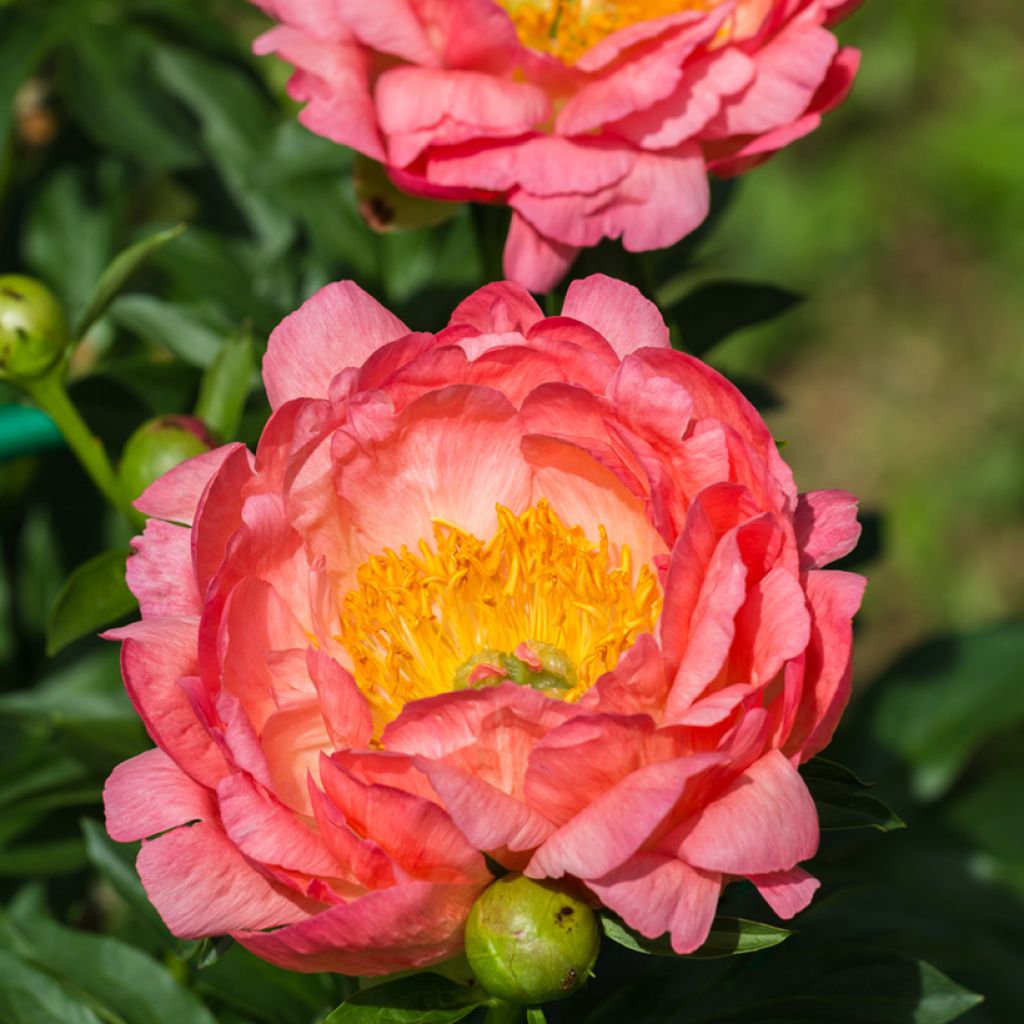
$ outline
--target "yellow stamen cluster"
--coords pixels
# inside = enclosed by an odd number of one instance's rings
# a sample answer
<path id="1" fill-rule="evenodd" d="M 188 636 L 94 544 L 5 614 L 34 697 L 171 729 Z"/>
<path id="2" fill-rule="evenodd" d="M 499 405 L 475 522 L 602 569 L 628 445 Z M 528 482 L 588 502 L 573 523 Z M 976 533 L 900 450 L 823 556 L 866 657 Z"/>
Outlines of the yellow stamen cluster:
<path id="1" fill-rule="evenodd" d="M 339 641 L 351 656 L 355 680 L 372 705 L 377 731 L 398 715 L 406 702 L 453 690 L 466 675 L 466 664 L 484 651 L 514 652 L 522 643 L 562 652 L 575 670 L 574 685 L 556 692 L 564 700 L 577 700 L 641 634 L 653 630 L 663 603 L 657 579 L 648 566 L 633 567 L 628 547 L 623 547 L 616 565 L 603 527 L 595 545 L 579 527 L 567 528 L 544 499 L 520 515 L 498 506 L 496 533 L 486 542 L 444 520 L 433 521 L 433 543 L 422 539 L 416 550 L 386 551 L 371 557 L 357 569 L 356 586 L 341 599 Z"/>
<path id="2" fill-rule="evenodd" d="M 685 11 L 706 11 L 718 6 L 723 0 L 498 0 L 508 11 L 516 26 L 520 40 L 528 47 L 553 54 L 567 63 L 572 63 L 586 50 L 612 33 L 635 23 Z"/>

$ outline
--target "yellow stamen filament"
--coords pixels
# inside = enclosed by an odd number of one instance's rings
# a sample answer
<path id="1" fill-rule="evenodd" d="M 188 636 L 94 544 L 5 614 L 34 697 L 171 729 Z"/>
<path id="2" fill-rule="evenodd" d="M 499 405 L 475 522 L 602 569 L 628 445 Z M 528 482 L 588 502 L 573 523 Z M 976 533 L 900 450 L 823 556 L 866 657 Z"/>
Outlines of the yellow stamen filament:
<path id="1" fill-rule="evenodd" d="M 653 631 L 663 600 L 655 574 L 645 565 L 634 571 L 629 549 L 623 546 L 616 565 L 605 529 L 600 528 L 598 543 L 591 542 L 580 527 L 567 528 L 544 499 L 519 516 L 499 505 L 495 534 L 486 542 L 442 519 L 433 521 L 433 543 L 422 539 L 414 552 L 405 547 L 369 557 L 356 571 L 356 586 L 341 599 L 339 641 L 351 656 L 355 681 L 370 701 L 378 733 L 410 701 L 455 689 L 460 668 L 483 651 L 514 652 L 521 643 L 547 645 L 563 653 L 575 670 L 575 685 L 556 694 L 564 700 L 576 701 L 602 674 L 612 668 L 640 634 Z"/>
<path id="2" fill-rule="evenodd" d="M 525 46 L 555 55 L 567 63 L 572 63 L 585 51 L 615 31 L 636 23 L 686 11 L 705 11 L 717 7 L 723 0 L 500 0 L 515 24 L 520 39 Z"/>

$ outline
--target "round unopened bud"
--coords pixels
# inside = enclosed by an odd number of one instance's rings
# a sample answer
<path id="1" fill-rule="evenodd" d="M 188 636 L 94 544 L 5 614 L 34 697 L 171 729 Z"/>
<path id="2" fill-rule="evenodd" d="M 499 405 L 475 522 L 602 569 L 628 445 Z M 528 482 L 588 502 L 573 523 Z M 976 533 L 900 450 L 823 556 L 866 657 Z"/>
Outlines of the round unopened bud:
<path id="1" fill-rule="evenodd" d="M 600 947 L 600 931 L 596 916 L 590 907 L 555 884 L 511 874 L 496 880 L 477 900 L 471 909 L 466 928 L 466 955 L 475 976 L 483 988 L 492 995 L 513 1004 L 532 1005 L 561 999 L 577 991 L 591 975 Z"/>
<path id="2" fill-rule="evenodd" d="M 134 432 L 124 447 L 119 468 L 121 487 L 128 500 L 134 501 L 151 483 L 183 461 L 210 450 L 214 443 L 204 424 L 193 417 L 171 415 L 156 418 L 145 423 Z"/>
<path id="3" fill-rule="evenodd" d="M 19 275 L 2 275 L 0 279 L 0 376 L 16 382 L 36 379 L 44 375 L 59 363 L 67 348 L 68 336 L 64 314 L 55 296 L 40 282 L 32 278 Z"/>
<path id="4" fill-rule="evenodd" d="M 401 190 L 392 182 L 381 164 L 367 157 L 357 156 L 355 164 L 353 178 L 359 212 L 369 226 L 380 233 L 436 226 L 448 220 L 458 211 L 460 204 L 449 200 L 435 200 L 412 195 Z"/>

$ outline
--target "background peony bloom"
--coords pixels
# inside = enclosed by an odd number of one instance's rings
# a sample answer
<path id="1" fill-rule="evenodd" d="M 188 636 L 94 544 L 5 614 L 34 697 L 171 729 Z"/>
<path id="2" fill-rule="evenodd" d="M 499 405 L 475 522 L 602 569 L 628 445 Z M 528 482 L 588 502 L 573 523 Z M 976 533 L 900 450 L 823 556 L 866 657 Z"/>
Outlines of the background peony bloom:
<path id="1" fill-rule="evenodd" d="M 722 176 L 737 175 L 817 127 L 823 114 L 844 100 L 857 71 L 858 51 L 840 48 L 828 26 L 856 6 L 858 0 L 379 0 L 254 0 L 281 23 L 256 42 L 258 53 L 275 52 L 297 67 L 289 87 L 293 97 L 308 104 L 300 117 L 310 129 L 382 162 L 398 185 L 419 195 L 509 204 L 514 213 L 505 251 L 505 274 L 534 291 L 548 290 L 562 278 L 581 248 L 618 237 L 628 251 L 670 247 L 703 222 L 709 208 L 708 169 Z"/>
<path id="2" fill-rule="evenodd" d="M 827 744 L 849 694 L 852 617 L 860 603 L 864 579 L 821 567 L 852 549 L 858 536 L 853 497 L 837 490 L 801 495 L 757 411 L 717 372 L 672 348 L 658 310 L 630 286 L 598 275 L 570 286 L 562 315 L 548 318 L 517 284 L 492 284 L 465 300 L 439 335 L 412 332 L 351 282 L 328 285 L 276 328 L 262 368 L 273 411 L 255 454 L 231 444 L 181 464 L 151 486 L 137 504 L 150 518 L 127 569 L 143 620 L 118 631 L 125 683 L 158 748 L 120 765 L 105 787 L 108 830 L 118 840 L 144 839 L 137 867 L 152 901 L 178 936 L 230 933 L 255 953 L 290 969 L 370 974 L 429 964 L 458 953 L 469 906 L 491 879 L 481 852 L 534 878 L 578 878 L 596 899 L 650 937 L 669 931 L 676 951 L 691 951 L 705 939 L 723 885 L 744 876 L 784 918 L 806 906 L 818 884 L 798 865 L 816 852 L 816 809 L 795 767 Z"/>

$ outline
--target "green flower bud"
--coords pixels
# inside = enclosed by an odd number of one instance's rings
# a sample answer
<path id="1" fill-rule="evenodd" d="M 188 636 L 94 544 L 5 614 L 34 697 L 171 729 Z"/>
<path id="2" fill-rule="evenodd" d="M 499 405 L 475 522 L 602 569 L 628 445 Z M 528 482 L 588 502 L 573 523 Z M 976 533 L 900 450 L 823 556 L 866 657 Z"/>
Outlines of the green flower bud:
<path id="1" fill-rule="evenodd" d="M 366 157 L 357 156 L 354 169 L 353 180 L 360 214 L 369 226 L 380 233 L 436 226 L 450 219 L 462 205 L 456 202 L 429 199 L 411 195 L 401 190 L 392 182 L 381 164 Z"/>
<path id="2" fill-rule="evenodd" d="M 133 433 L 124 447 L 119 468 L 120 483 L 126 497 L 132 502 L 155 480 L 183 461 L 210 450 L 214 442 L 203 423 L 196 418 L 184 416 L 163 416 L 146 422 Z"/>
<path id="3" fill-rule="evenodd" d="M 475 976 L 483 988 L 492 995 L 513 1004 L 534 1005 L 565 998 L 578 990 L 591 975 L 599 951 L 600 931 L 596 916 L 589 906 L 553 883 L 510 874 L 496 881 L 480 896 L 471 909 L 466 928 L 466 955 Z"/>
<path id="4" fill-rule="evenodd" d="M 60 305 L 52 292 L 37 280 L 22 275 L 2 275 L 0 279 L 0 377 L 17 382 L 40 378 L 57 365 L 65 353 L 69 339 L 64 315 Z"/>

